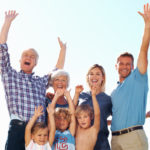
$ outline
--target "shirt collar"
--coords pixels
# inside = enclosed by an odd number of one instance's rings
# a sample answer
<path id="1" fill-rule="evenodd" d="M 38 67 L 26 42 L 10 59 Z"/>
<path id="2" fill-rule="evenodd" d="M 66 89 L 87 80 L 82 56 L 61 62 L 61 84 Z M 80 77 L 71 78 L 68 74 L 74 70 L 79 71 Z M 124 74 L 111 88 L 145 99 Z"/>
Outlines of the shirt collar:
<path id="1" fill-rule="evenodd" d="M 20 72 L 21 74 L 29 77 L 34 75 L 34 72 L 33 72 L 30 74 L 25 73 L 23 70 L 20 70 Z"/>

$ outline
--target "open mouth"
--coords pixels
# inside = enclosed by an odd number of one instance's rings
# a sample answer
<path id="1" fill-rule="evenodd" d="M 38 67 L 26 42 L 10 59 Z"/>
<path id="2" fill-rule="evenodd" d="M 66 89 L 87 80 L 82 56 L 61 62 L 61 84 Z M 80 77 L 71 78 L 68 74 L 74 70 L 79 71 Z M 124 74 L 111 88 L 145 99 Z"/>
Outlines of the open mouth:
<path id="1" fill-rule="evenodd" d="M 62 89 L 64 87 L 62 85 L 58 85 L 57 88 Z"/>
<path id="2" fill-rule="evenodd" d="M 92 80 L 92 83 L 97 83 L 99 81 L 97 80 Z"/>
<path id="3" fill-rule="evenodd" d="M 26 65 L 30 65 L 30 63 L 28 62 L 23 63 Z"/>

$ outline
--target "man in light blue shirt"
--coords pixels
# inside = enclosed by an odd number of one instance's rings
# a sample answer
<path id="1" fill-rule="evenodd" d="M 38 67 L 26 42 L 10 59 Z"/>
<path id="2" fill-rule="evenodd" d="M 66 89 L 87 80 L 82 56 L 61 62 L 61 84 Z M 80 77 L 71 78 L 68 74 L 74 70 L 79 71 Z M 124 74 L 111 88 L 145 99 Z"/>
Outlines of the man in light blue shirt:
<path id="1" fill-rule="evenodd" d="M 134 59 L 132 55 L 132 54 L 127 53 L 127 52 L 120 55 L 117 60 L 116 68 L 118 72 L 119 76 L 119 80 L 117 88 L 112 92 L 112 106 L 113 104 L 112 111 L 112 122 L 111 126 L 112 134 L 112 140 L 111 142 L 112 150 L 148 150 L 148 143 L 147 138 L 143 129 L 143 127 L 145 120 L 145 115 L 147 99 L 148 86 L 147 67 L 148 63 L 147 56 L 150 39 L 150 5 L 146 4 L 145 6 L 144 4 L 144 13 L 138 12 L 143 18 L 145 23 L 145 28 L 144 32 L 143 39 L 139 55 L 136 69 L 134 69 Z"/>

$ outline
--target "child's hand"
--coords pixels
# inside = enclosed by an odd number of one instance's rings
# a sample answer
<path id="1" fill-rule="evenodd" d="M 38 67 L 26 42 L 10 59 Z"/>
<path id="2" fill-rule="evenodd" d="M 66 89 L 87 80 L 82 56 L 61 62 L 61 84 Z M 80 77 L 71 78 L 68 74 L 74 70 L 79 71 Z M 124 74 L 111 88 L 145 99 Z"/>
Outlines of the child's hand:
<path id="1" fill-rule="evenodd" d="M 97 87 L 96 86 L 92 86 L 91 91 L 92 96 L 96 96 L 96 91 Z"/>
<path id="2" fill-rule="evenodd" d="M 53 115 L 55 110 L 54 109 L 52 105 L 50 104 L 48 104 L 47 111 L 49 115 Z"/>
<path id="3" fill-rule="evenodd" d="M 39 117 L 42 115 L 43 115 L 43 106 L 37 106 L 39 107 L 35 107 L 35 109 L 34 116 L 38 118 Z"/>
<path id="4" fill-rule="evenodd" d="M 58 99 L 59 97 L 64 95 L 65 89 L 57 89 L 57 90 L 54 97 Z"/>
<path id="5" fill-rule="evenodd" d="M 67 99 L 70 97 L 70 91 L 72 90 L 65 90 L 64 95 Z"/>
<path id="6" fill-rule="evenodd" d="M 75 88 L 75 93 L 80 94 L 84 89 L 82 85 L 77 85 Z"/>

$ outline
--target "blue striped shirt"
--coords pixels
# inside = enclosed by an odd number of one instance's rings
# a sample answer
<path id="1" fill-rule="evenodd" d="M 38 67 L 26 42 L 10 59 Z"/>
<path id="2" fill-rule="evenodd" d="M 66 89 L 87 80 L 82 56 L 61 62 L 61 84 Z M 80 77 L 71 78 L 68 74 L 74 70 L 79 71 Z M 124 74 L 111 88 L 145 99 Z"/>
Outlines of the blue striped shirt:
<path id="1" fill-rule="evenodd" d="M 46 89 L 48 82 L 49 76 L 47 75 L 43 76 L 45 77 L 34 76 L 34 73 L 30 74 L 27 74 L 22 71 L 18 72 L 11 67 L 7 44 L 3 44 L 1 45 L 0 46 L 0 70 L 2 78 L 2 81 L 4 85 L 5 92 L 7 103 L 8 110 L 10 115 L 14 114 L 22 120 L 24 121 L 28 121 L 33 115 L 34 114 L 35 106 L 43 105 L 45 109 L 45 97 Z M 44 115 L 40 116 L 38 121 L 45 121 L 45 112 Z"/>

